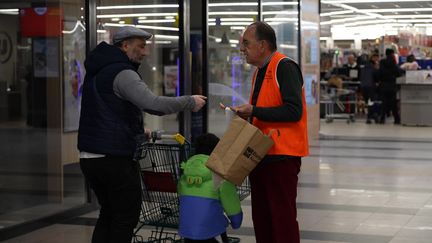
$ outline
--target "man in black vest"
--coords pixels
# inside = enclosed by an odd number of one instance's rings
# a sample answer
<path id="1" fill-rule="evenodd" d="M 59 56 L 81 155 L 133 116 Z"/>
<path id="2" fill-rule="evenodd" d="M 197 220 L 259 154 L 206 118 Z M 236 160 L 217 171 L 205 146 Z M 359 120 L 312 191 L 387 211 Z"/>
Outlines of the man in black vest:
<path id="1" fill-rule="evenodd" d="M 85 62 L 86 74 L 83 86 L 82 104 L 78 136 L 78 148 L 80 152 L 80 165 L 83 173 L 90 186 L 94 191 L 101 207 L 99 217 L 93 233 L 92 243 L 130 243 L 133 235 L 133 230 L 138 221 L 141 207 L 141 191 L 139 173 L 137 165 L 133 158 L 137 143 L 141 141 L 144 136 L 143 120 L 142 111 L 157 115 L 164 115 L 189 110 L 196 112 L 204 106 L 206 97 L 199 95 L 172 97 L 156 96 L 143 81 L 137 70 L 145 55 L 146 40 L 150 39 L 152 35 L 145 31 L 131 26 L 121 27 L 113 37 L 113 45 L 102 42 L 89 54 Z"/>

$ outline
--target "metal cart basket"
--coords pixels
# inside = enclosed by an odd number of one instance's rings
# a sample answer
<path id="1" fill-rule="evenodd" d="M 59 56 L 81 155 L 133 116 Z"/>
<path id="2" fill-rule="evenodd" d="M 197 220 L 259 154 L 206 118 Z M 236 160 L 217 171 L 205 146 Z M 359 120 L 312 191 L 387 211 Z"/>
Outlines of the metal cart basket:
<path id="1" fill-rule="evenodd" d="M 156 141 L 156 139 L 139 145 L 134 158 L 139 162 L 141 173 L 142 199 L 142 209 L 138 225 L 134 233 L 134 243 L 144 242 L 148 243 L 177 242 L 182 242 L 181 238 L 175 233 L 164 232 L 165 228 L 177 229 L 179 224 L 179 196 L 177 193 L 177 185 L 181 175 L 180 164 L 188 159 L 191 153 L 191 145 L 179 134 L 174 135 L 162 135 L 161 139 L 172 138 L 169 140 Z M 241 200 L 250 195 L 250 185 L 247 179 L 244 184 L 237 189 Z M 146 239 L 139 235 L 137 231 L 146 226 L 155 226 L 155 230 L 151 232 L 151 236 Z M 230 243 L 239 242 L 238 238 L 230 238 Z"/>

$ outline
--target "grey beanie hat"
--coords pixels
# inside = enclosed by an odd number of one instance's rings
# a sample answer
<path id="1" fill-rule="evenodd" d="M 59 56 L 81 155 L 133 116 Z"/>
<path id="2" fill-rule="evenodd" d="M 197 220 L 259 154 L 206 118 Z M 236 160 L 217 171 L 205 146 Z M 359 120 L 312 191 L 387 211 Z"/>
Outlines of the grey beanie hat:
<path id="1" fill-rule="evenodd" d="M 119 43 L 120 42 L 126 39 L 134 37 L 143 38 L 147 40 L 151 38 L 153 35 L 141 29 L 131 26 L 122 26 L 113 36 L 113 44 Z"/>

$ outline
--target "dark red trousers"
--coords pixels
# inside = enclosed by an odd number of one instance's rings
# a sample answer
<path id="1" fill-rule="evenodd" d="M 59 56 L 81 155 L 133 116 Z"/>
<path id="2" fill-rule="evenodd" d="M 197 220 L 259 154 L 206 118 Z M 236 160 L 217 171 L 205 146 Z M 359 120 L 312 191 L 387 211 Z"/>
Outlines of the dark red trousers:
<path id="1" fill-rule="evenodd" d="M 298 175 L 301 165 L 301 157 L 289 158 L 275 161 L 267 157 L 265 157 L 250 174 L 252 207 L 252 216 L 257 243 L 300 243 L 299 228 L 297 220 L 296 198 L 297 194 Z"/>

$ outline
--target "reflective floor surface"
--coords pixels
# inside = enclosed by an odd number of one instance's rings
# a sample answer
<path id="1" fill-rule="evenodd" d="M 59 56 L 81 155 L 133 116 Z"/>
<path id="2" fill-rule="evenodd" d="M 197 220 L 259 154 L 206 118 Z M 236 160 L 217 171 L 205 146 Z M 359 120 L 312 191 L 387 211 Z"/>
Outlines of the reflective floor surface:
<path id="1" fill-rule="evenodd" d="M 367 125 L 360 121 L 350 125 L 340 120 L 329 124 L 322 123 L 320 140 L 311 141 L 311 155 L 303 159 L 302 170 L 300 175 L 298 193 L 298 220 L 300 224 L 302 242 L 309 243 L 347 242 L 376 243 L 386 242 L 397 243 L 408 243 L 432 242 L 432 127 L 404 127 L 391 124 L 381 125 Z M 97 211 L 37 230 L 4 242 L 52 243 L 56 242 L 71 243 L 89 243 Z M 254 236 L 251 218 L 250 200 L 246 199 L 242 202 L 245 219 L 241 229 L 228 231 L 230 235 L 241 238 L 241 243 L 254 243 Z M 151 230 L 147 227 L 142 233 L 146 235 Z"/>

